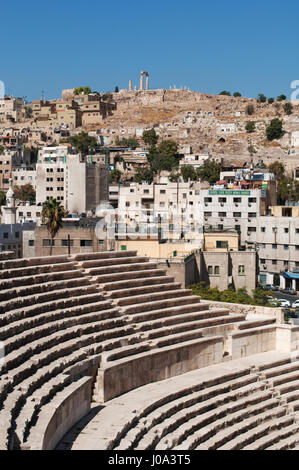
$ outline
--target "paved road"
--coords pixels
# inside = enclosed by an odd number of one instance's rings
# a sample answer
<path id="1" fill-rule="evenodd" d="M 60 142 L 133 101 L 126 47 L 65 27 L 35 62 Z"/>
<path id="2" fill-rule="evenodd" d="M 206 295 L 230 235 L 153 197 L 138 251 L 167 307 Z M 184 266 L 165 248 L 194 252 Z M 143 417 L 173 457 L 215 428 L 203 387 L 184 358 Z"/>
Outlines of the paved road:
<path id="1" fill-rule="evenodd" d="M 299 299 L 299 296 L 286 294 L 281 292 L 275 291 L 273 292 L 276 298 L 281 299 L 285 299 L 289 301 L 290 301 L 291 304 L 296 301 L 295 300 Z"/>

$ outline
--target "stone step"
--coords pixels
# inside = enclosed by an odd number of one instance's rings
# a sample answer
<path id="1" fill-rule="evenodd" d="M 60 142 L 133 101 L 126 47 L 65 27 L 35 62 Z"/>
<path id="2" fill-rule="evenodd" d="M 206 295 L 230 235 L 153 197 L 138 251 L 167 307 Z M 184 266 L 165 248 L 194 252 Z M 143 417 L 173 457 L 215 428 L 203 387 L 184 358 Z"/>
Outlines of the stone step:
<path id="1" fill-rule="evenodd" d="M 176 429 L 177 437 L 172 434 L 172 439 L 168 436 L 155 448 L 162 451 L 167 441 L 174 441 L 173 449 L 180 450 L 184 448 L 187 450 L 196 448 L 200 450 L 203 446 L 212 450 L 217 448 L 218 442 L 218 437 L 221 444 L 227 438 L 226 431 L 233 430 L 229 436 L 234 436 L 235 429 L 242 428 L 242 423 L 246 421 L 249 423 L 251 419 L 258 420 L 257 416 L 261 416 L 265 413 L 274 413 L 278 406 L 277 401 L 271 398 L 271 394 L 268 390 L 260 391 L 258 390 L 239 399 L 232 400 L 219 405 L 215 408 L 211 407 L 202 413 L 192 413 L 189 418 Z"/>
<path id="2" fill-rule="evenodd" d="M 4 290 L 0 290 L 0 302 L 7 300 L 18 297 L 25 297 L 44 292 L 49 292 L 60 289 L 62 290 L 65 289 L 78 286 L 85 286 L 90 284 L 91 276 L 82 277 L 82 275 L 68 279 L 67 278 L 62 280 L 28 285 L 24 287 L 18 287 Z M 70 271 L 73 273 L 75 271 Z"/>
<path id="3" fill-rule="evenodd" d="M 270 451 L 279 450 L 287 450 L 291 449 L 296 446 L 299 442 L 299 436 L 298 427 L 296 432 L 294 434 L 284 438 L 280 438 L 279 441 L 272 445 L 267 447 L 266 450 L 272 450 Z"/>
<path id="4" fill-rule="evenodd" d="M 52 322 L 64 318 L 66 318 L 107 309 L 111 309 L 115 310 L 109 300 L 104 300 L 93 302 L 91 298 L 89 298 L 90 302 L 86 302 L 81 304 L 73 305 L 55 310 L 45 312 L 40 314 L 26 317 L 25 315 L 15 315 L 10 322 L 10 311 L 8 314 L 0 316 L 0 321 L 5 315 L 6 322 L 1 328 L 0 336 L 0 340 L 4 340 L 16 334 L 19 334 L 28 329 L 34 328 L 48 322 Z M 117 309 L 117 316 L 121 316 L 120 315 Z M 113 316 L 116 316 L 115 312 Z"/>
<path id="5" fill-rule="evenodd" d="M 12 310 L 5 314 L 0 315 L 0 326 L 5 325 L 10 325 L 14 330 L 15 326 L 14 323 L 21 319 L 27 319 L 31 317 L 38 316 L 42 314 L 60 309 L 65 309 L 68 307 L 74 307 L 80 305 L 80 306 L 91 303 L 100 302 L 104 300 L 102 293 L 93 293 L 89 294 L 71 297 L 72 298 L 61 299 L 51 302 L 37 304 L 30 306 L 22 307 L 16 310 Z M 4 332 L 2 327 L 0 336 L 0 340 L 6 339 L 8 337 L 7 335 L 3 336 Z"/>
<path id="6" fill-rule="evenodd" d="M 158 284 L 150 285 L 139 287 L 126 288 L 126 289 L 108 291 L 107 297 L 114 299 L 119 299 L 124 300 L 133 296 L 135 297 L 139 294 L 148 294 L 160 292 L 176 290 L 180 288 L 181 284 L 173 282 L 174 283 Z M 118 302 L 117 305 L 122 305 L 122 303 Z"/>
<path id="7" fill-rule="evenodd" d="M 76 268 L 73 262 L 63 262 L 65 263 L 50 264 L 34 266 L 23 267 L 12 269 L 4 270 L 0 271 L 0 279 L 2 280 L 17 277 L 29 276 L 42 274 L 47 273 L 59 272 L 62 271 L 75 270 Z"/>
<path id="8" fill-rule="evenodd" d="M 299 361 L 297 360 L 294 362 L 290 362 L 290 360 L 288 359 L 281 365 L 270 367 L 266 369 L 263 369 L 263 373 L 267 379 L 268 379 L 295 371 L 297 371 L 299 367 Z"/>
<path id="9" fill-rule="evenodd" d="M 149 261 L 148 257 L 142 256 L 135 256 L 133 257 L 125 257 L 117 258 L 119 257 L 113 258 L 101 259 L 84 261 L 78 262 L 78 266 L 79 266 L 85 269 L 98 268 L 102 267 L 120 265 L 127 264 L 146 263 Z"/>
<path id="10" fill-rule="evenodd" d="M 298 431 L 299 427 L 298 423 L 293 423 L 291 424 L 271 432 L 265 436 L 263 436 L 250 444 L 244 447 L 243 446 L 243 450 L 264 450 L 268 448 L 272 445 L 277 443 L 281 440 L 291 436 Z"/>
<path id="11" fill-rule="evenodd" d="M 285 409 L 281 407 L 277 407 L 261 413 L 251 413 L 249 417 L 242 420 L 236 423 L 220 430 L 212 431 L 212 436 L 196 447 L 195 450 L 238 450 L 250 443 L 255 439 L 260 437 L 266 434 L 277 425 L 282 423 L 288 424 L 293 420 L 285 415 Z"/>
<path id="12" fill-rule="evenodd" d="M 268 400 L 265 406 L 261 403 L 260 391 L 261 393 L 261 387 L 258 383 L 253 383 L 224 394 L 219 394 L 207 400 L 200 400 L 200 392 L 194 394 L 192 402 L 189 397 L 182 397 L 183 406 L 174 407 L 169 411 L 165 417 L 165 410 L 163 414 L 164 419 L 161 424 L 161 416 L 155 420 L 151 422 L 149 415 L 146 419 L 146 426 L 150 427 L 144 433 L 144 438 L 140 440 L 135 450 L 140 450 L 153 449 L 156 445 L 158 450 L 166 450 L 186 440 L 190 435 L 190 441 L 200 432 L 200 428 L 197 429 L 199 422 L 203 425 L 207 424 L 211 424 L 214 420 L 223 418 L 222 422 L 227 416 L 227 409 L 234 414 L 234 418 L 238 420 L 246 414 L 246 408 L 254 403 L 258 408 L 272 407 L 275 403 Z M 270 397 L 270 393 L 264 395 L 265 402 Z M 146 447 L 144 440 L 148 441 L 151 447 Z"/>
<path id="13" fill-rule="evenodd" d="M 132 286 L 136 279 L 140 279 L 149 278 L 154 276 L 159 277 L 165 276 L 165 271 L 161 269 L 142 269 L 144 270 L 136 271 L 118 272 L 111 274 L 106 274 L 98 275 L 94 276 L 93 281 L 97 282 L 102 285 L 110 282 L 123 281 L 123 280 L 127 282 L 131 279 L 132 281 Z"/>
<path id="14" fill-rule="evenodd" d="M 52 324 L 52 328 L 48 325 L 30 330 L 20 335 L 14 336 L 5 342 L 6 358 L 2 370 L 6 372 L 11 369 L 17 367 L 24 361 L 29 359 L 32 355 L 37 354 L 46 349 L 60 342 L 91 332 L 104 331 L 118 327 L 124 327 L 124 332 L 130 333 L 134 332 L 133 328 L 125 327 L 124 321 L 120 318 L 109 318 L 112 314 L 111 310 L 98 313 L 93 313 L 74 318 L 60 320 Z"/>
<path id="15" fill-rule="evenodd" d="M 99 276 L 105 274 L 107 275 L 117 273 L 126 273 L 131 271 L 135 272 L 136 271 L 151 270 L 156 268 L 156 263 L 146 262 L 139 262 L 141 263 L 122 264 L 102 267 L 92 268 L 86 269 L 85 272 L 89 275 L 95 276 Z"/>
<path id="16" fill-rule="evenodd" d="M 23 268 L 33 266 L 45 265 L 49 264 L 50 265 L 54 264 L 65 263 L 69 261 L 67 257 L 63 255 L 61 256 L 36 257 L 30 258 L 14 259 L 12 260 L 0 261 L 0 270 L 6 270 L 18 268 Z"/>
<path id="17" fill-rule="evenodd" d="M 178 297 L 181 297 L 190 295 L 192 291 L 189 289 L 172 289 L 172 285 L 171 287 L 167 283 L 165 289 L 161 288 L 158 291 L 154 292 L 145 293 L 138 295 L 138 293 L 135 295 L 114 299 L 113 298 L 113 303 L 118 306 L 124 308 L 133 306 L 134 307 L 140 304 L 146 305 L 157 301 L 163 301 L 167 299 L 174 299 Z"/>
<path id="18" fill-rule="evenodd" d="M 189 296 L 183 298 L 181 304 L 176 306 L 169 305 L 168 309 L 166 305 L 164 308 L 159 308 L 155 305 L 152 307 L 157 307 L 157 310 L 150 310 L 145 312 L 127 315 L 126 317 L 128 323 L 145 323 L 159 319 L 167 317 L 172 317 L 189 313 L 199 313 L 199 311 L 206 310 L 209 304 L 200 301 L 198 296 L 195 302 L 189 302 L 191 297 Z M 183 302 L 187 300 L 188 302 Z M 176 299 L 174 300 L 173 304 Z"/>
<path id="19" fill-rule="evenodd" d="M 226 439 L 226 444 L 222 444 L 217 448 L 220 450 L 239 450 L 250 444 L 260 438 L 281 427 L 287 426 L 293 423 L 294 419 L 292 416 L 286 415 L 284 411 L 280 407 L 275 410 L 272 410 L 272 415 L 268 412 L 253 418 L 247 424 L 246 419 L 240 427 L 240 431 L 244 431 L 242 433 L 238 433 L 237 436 L 230 439 Z"/>
<path id="20" fill-rule="evenodd" d="M 286 401 L 288 403 L 292 404 L 292 402 L 295 402 L 297 406 L 297 403 L 296 403 L 299 398 L 299 390 L 294 384 L 294 387 L 289 387 L 291 388 L 287 389 L 289 391 L 284 391 L 281 395 Z M 298 388 L 298 385 L 297 386 Z"/>
<path id="21" fill-rule="evenodd" d="M 58 281 L 66 279 L 71 279 L 79 277 L 83 279 L 84 273 L 77 269 L 66 271 L 61 271 L 30 276 L 26 276 L 20 277 L 1 280 L 0 285 L 0 292 L 2 290 L 13 289 L 18 287 L 31 286 L 36 284 L 40 284 L 45 283 L 52 281 Z"/>
<path id="22" fill-rule="evenodd" d="M 180 312 L 179 307 L 176 311 L 170 310 L 170 316 L 162 316 L 156 319 L 138 323 L 135 326 L 136 330 L 141 331 L 147 331 L 152 330 L 153 337 L 159 336 L 159 331 L 164 331 L 168 327 L 172 325 L 180 325 L 183 323 L 187 323 L 191 322 L 203 320 L 208 319 L 213 319 L 218 317 L 222 317 L 229 314 L 229 310 L 222 308 L 217 308 L 209 309 L 209 304 L 201 300 L 200 307 L 201 311 L 195 304 L 192 313 Z M 134 321 L 135 316 L 129 316 L 129 321 Z M 163 309 L 161 312 L 166 313 Z M 172 313 L 176 313 L 173 316 Z"/>
<path id="23" fill-rule="evenodd" d="M 71 287 L 67 289 L 62 289 L 43 292 L 24 297 L 20 296 L 7 301 L 0 302 L 0 313 L 6 313 L 9 311 L 17 309 L 21 309 L 28 306 L 32 306 L 32 304 L 36 304 L 41 305 L 45 303 L 49 304 L 50 301 L 53 302 L 66 299 L 72 297 L 95 293 L 99 293 L 97 284 L 90 284 L 81 286 Z"/>
<path id="24" fill-rule="evenodd" d="M 137 314 L 142 313 L 146 314 L 150 311 L 156 310 L 165 309 L 170 307 L 187 306 L 191 304 L 199 304 L 201 299 L 197 296 L 191 296 L 189 290 L 181 290 L 174 293 L 170 292 L 166 295 L 169 297 L 163 300 L 159 300 L 150 302 L 139 303 L 126 306 L 120 306 L 119 308 L 121 313 L 126 314 Z"/>
<path id="25" fill-rule="evenodd" d="M 298 398 L 299 396 L 299 382 L 298 378 L 293 379 L 295 380 L 288 381 L 285 383 L 280 384 L 282 385 L 276 385 L 275 390 L 279 392 L 282 395 L 298 390 Z"/>
<path id="26" fill-rule="evenodd" d="M 188 325 L 188 329 L 193 330 L 190 332 L 189 330 L 188 332 L 184 331 L 184 326 L 186 329 L 186 324 L 181 325 L 176 329 L 181 329 L 181 332 L 169 334 L 166 330 L 162 339 L 161 340 L 161 336 L 157 339 L 151 341 L 151 345 L 157 347 L 162 347 L 168 345 L 186 341 L 199 337 L 203 336 L 204 332 L 202 329 L 213 326 L 228 323 L 233 323 L 233 321 L 238 321 L 244 316 L 240 315 L 239 317 L 237 314 L 235 318 L 230 317 L 219 317 L 215 319 L 206 320 L 202 320 L 197 322 L 192 322 L 192 324 Z"/>
<path id="27" fill-rule="evenodd" d="M 133 250 L 127 251 L 123 250 L 121 251 L 112 251 L 96 252 L 86 253 L 74 254 L 69 257 L 69 259 L 77 261 L 84 261 L 101 259 L 112 258 L 128 257 L 135 256 L 137 255 L 137 251 Z"/>
<path id="28" fill-rule="evenodd" d="M 275 376 L 271 379 L 269 379 L 269 383 L 273 386 L 281 385 L 286 383 L 291 382 L 295 380 L 299 380 L 299 367 L 298 370 L 280 375 L 279 376 Z"/>
<path id="29" fill-rule="evenodd" d="M 106 284 L 100 284 L 104 291 L 111 292 L 117 291 L 121 292 L 125 289 L 135 288 L 139 288 L 156 285 L 170 283 L 174 283 L 174 277 L 168 276 L 163 276 L 159 275 L 161 276 L 136 279 L 132 280 L 133 279 L 118 281 L 110 282 Z"/>

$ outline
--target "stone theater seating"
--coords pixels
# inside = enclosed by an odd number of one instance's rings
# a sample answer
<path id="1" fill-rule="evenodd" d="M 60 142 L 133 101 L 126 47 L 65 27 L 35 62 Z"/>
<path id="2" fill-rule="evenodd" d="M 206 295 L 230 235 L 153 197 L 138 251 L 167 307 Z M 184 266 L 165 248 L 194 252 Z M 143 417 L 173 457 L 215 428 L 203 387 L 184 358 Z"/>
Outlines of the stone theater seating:
<path id="1" fill-rule="evenodd" d="M 246 320 L 245 313 L 231 314 L 227 308 L 209 308 L 209 303 L 191 295 L 154 263 L 132 251 L 121 251 L 0 261 L 0 338 L 6 355 L 0 365 L 0 449 L 44 449 L 81 447 L 137 449 L 252 448 L 288 448 L 290 439 L 296 448 L 299 429 L 296 419 L 299 396 L 298 392 L 299 374 L 297 363 L 291 363 L 289 357 L 269 363 L 256 370 L 244 366 L 238 374 L 226 372 L 228 367 L 245 356 L 276 351 L 277 326 L 273 317 Z M 116 414 L 120 421 L 113 423 L 117 401 L 122 397 L 129 402 L 133 397 L 145 396 L 147 387 L 160 384 L 164 395 L 139 415 L 128 408 L 128 415 Z M 94 421 L 103 417 L 117 434 L 108 442 L 95 432 L 88 434 L 90 444 L 80 441 L 81 432 L 75 440 L 71 428 L 88 419 L 95 429 Z M 191 387 L 174 392 L 167 385 L 169 380 L 180 380 L 189 374 L 194 375 L 194 383 Z M 200 371 L 211 368 L 212 378 L 203 386 Z M 290 334 L 297 338 L 297 328 L 281 328 L 280 338 Z M 226 368 L 217 380 L 218 371 L 224 364 Z M 69 430 L 72 438 L 65 438 Z"/>

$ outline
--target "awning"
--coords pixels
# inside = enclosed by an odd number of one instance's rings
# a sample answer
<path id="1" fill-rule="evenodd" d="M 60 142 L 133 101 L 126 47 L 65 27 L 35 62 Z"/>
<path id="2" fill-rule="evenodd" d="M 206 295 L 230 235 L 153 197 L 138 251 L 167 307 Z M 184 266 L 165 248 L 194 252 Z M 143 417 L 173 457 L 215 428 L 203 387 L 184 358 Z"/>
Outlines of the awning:
<path id="1" fill-rule="evenodd" d="M 295 273 L 285 272 L 284 274 L 283 272 L 283 277 L 287 279 L 299 279 L 299 273 Z"/>

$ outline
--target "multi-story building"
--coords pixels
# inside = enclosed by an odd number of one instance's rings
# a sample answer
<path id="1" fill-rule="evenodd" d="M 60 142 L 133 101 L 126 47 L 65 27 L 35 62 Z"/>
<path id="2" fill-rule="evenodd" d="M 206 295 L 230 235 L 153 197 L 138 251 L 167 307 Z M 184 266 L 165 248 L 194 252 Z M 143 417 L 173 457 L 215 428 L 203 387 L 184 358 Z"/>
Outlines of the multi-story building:
<path id="1" fill-rule="evenodd" d="M 108 165 L 99 163 L 89 163 L 83 160 L 79 154 L 75 154 L 73 150 L 69 145 L 54 147 L 46 147 L 39 152 L 36 168 L 37 172 L 36 179 L 36 204 L 43 203 L 53 197 L 62 204 L 66 210 L 72 213 L 83 213 L 87 211 L 95 211 L 101 201 L 108 201 L 108 177 L 109 169 Z"/>
<path id="2" fill-rule="evenodd" d="M 6 96 L 0 100 L 0 124 L 8 124 L 20 122 L 25 118 L 25 112 L 24 103 L 22 98 L 17 98 L 10 96 Z"/>

